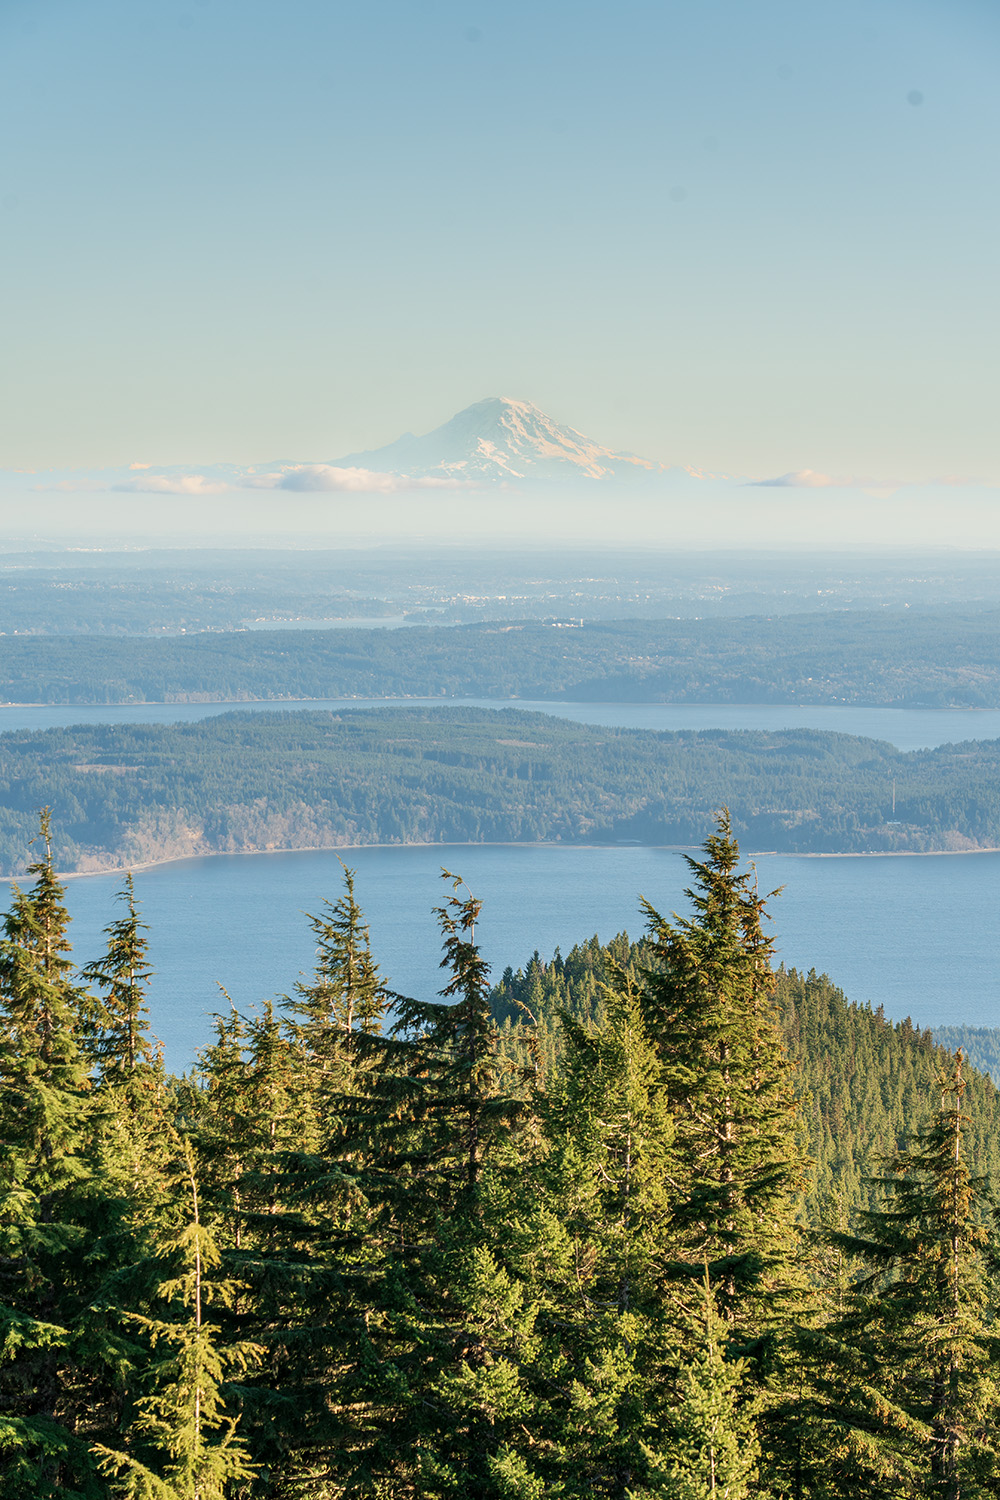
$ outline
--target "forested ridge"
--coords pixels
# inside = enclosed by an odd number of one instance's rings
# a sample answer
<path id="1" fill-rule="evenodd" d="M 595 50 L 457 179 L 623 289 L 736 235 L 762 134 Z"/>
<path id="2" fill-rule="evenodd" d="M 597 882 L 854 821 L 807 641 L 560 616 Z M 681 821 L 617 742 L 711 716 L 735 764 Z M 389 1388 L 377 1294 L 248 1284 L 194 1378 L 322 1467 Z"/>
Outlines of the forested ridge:
<path id="1" fill-rule="evenodd" d="M 76 969 L 45 816 L 26 891 L 16 890 L 0 943 L 0 1493 L 12 1500 L 249 1500 L 258 1497 L 521 1500 L 607 1495 L 622 1500 L 709 1500 L 996 1495 L 1000 1489 L 1000 1396 L 991 1197 L 998 1101 L 994 1086 L 912 1028 L 850 1005 L 825 978 L 772 972 L 762 899 L 723 818 L 691 866 L 690 914 L 667 919 L 647 905 L 647 935 L 508 970 L 493 990 L 475 939 L 481 903 L 448 871 L 440 909 L 443 985 L 439 1000 L 391 992 L 377 965 L 349 870 L 341 894 L 311 917 L 317 964 L 279 1007 L 218 1016 L 215 1037 L 185 1078 L 167 1076 L 148 1029 L 147 990 L 155 954 L 127 878 L 101 956 Z"/>
<path id="2" fill-rule="evenodd" d="M 444 627 L 422 626 L 400 631 L 343 629 L 213 633 L 166 639 L 67 638 L 8 635 L 0 642 L 0 703 L 111 703 L 354 697 L 470 696 L 597 701 L 840 704 L 990 708 L 1000 707 L 1000 616 L 996 610 L 952 610 L 850 611 L 788 616 L 548 624 L 533 621 Z"/>
<path id="3" fill-rule="evenodd" d="M 833 1212 L 855 1221 L 859 1210 L 877 1207 L 879 1194 L 872 1182 L 915 1125 L 929 1118 L 937 1078 L 952 1065 L 950 1051 L 961 1046 L 967 1061 L 968 1144 L 980 1170 L 1000 1182 L 1000 1095 L 988 1073 L 997 1061 L 1000 1032 L 987 1028 L 950 1027 L 921 1031 L 908 1019 L 892 1023 L 879 1008 L 850 1002 L 828 976 L 781 968 L 776 971 L 773 1003 L 800 1104 L 799 1141 L 812 1166 L 801 1207 L 804 1220 L 817 1226 Z M 607 1024 L 607 989 L 620 971 L 639 984 L 643 970 L 656 966 L 655 946 L 644 939 L 633 943 L 622 933 L 606 947 L 595 937 L 547 960 L 536 954 L 518 970 L 507 968 L 491 994 L 504 1052 L 522 1064 L 537 1056 L 545 1069 L 556 1069 L 564 1055 L 562 1015 L 588 1027 Z"/>
<path id="4" fill-rule="evenodd" d="M 831 852 L 962 850 L 1000 846 L 1000 742 L 972 742 L 903 753 L 883 742 L 817 731 L 648 731 L 594 727 L 523 710 L 412 709 L 222 715 L 194 724 L 84 726 L 0 735 L 0 872 L 20 871 L 38 806 L 52 804 L 57 817 L 56 858 L 62 870 L 95 870 L 205 853 L 423 842 L 636 842 L 697 846 L 722 801 L 729 801 L 737 835 L 754 851 Z"/>

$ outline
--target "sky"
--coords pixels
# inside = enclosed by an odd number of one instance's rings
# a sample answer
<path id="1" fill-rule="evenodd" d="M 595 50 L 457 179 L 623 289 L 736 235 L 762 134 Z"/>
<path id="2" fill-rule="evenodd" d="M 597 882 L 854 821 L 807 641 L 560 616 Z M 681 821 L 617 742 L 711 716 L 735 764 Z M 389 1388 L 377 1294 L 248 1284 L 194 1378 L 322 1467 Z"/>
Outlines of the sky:
<path id="1" fill-rule="evenodd" d="M 671 463 L 758 477 L 806 470 L 894 483 L 956 477 L 1000 482 L 996 387 L 1000 8 L 986 0 L 622 0 L 363 0 L 0 0 L 1 467 L 15 469 L 327 459 L 432 428 L 487 394 L 525 398 L 602 442 Z"/>

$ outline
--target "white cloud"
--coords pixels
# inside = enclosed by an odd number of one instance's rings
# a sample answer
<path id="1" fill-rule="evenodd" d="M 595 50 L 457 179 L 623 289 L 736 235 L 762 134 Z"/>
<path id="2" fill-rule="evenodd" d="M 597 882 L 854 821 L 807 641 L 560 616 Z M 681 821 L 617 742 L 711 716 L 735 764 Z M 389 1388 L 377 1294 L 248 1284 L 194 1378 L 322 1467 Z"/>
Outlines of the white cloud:
<path id="1" fill-rule="evenodd" d="M 129 466 L 130 470 L 134 471 L 141 470 L 147 470 L 152 467 L 152 463 L 142 462 L 132 462 Z"/>
<path id="2" fill-rule="evenodd" d="M 882 478 L 858 476 L 846 477 L 835 477 L 807 469 L 788 473 L 772 478 L 749 482 L 757 487 L 796 488 L 826 488 L 853 489 L 863 491 L 874 496 L 884 496 L 900 489 L 915 487 L 970 487 L 993 488 L 993 483 L 984 479 L 958 475 L 945 475 L 926 480 L 896 477 Z"/>
<path id="3" fill-rule="evenodd" d="M 148 475 L 113 485 L 112 489 L 116 492 L 132 492 L 202 496 L 218 495 L 229 490 L 230 486 L 223 482 L 210 480 L 200 474 L 180 475 L 182 476 Z"/>
<path id="4" fill-rule="evenodd" d="M 304 492 L 385 493 L 424 489 L 459 489 L 472 487 L 468 482 L 454 479 L 429 477 L 416 478 L 353 467 L 343 468 L 318 463 L 317 465 L 297 465 L 276 474 L 247 477 L 248 487 Z"/>
<path id="5" fill-rule="evenodd" d="M 776 477 L 754 481 L 750 483 L 757 487 L 823 488 L 855 483 L 852 481 L 839 481 L 828 475 L 807 469 L 797 471 L 792 471 Z"/>

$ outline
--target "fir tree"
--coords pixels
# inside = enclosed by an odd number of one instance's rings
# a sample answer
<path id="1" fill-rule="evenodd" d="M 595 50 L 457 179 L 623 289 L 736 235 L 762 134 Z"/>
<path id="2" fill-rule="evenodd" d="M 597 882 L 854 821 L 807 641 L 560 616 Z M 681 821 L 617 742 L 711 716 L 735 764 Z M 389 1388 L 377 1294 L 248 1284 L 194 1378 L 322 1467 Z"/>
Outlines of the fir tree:
<path id="1" fill-rule="evenodd" d="M 845 1312 L 817 1340 L 833 1465 L 858 1477 L 846 1493 L 867 1493 L 865 1483 L 890 1494 L 928 1494 L 947 1500 L 1000 1493 L 995 1432 L 1000 1391 L 991 1367 L 999 1351 L 991 1329 L 995 1302 L 987 1276 L 991 1246 L 977 1199 L 985 1184 L 969 1175 L 962 1139 L 969 1122 L 961 1109 L 965 1084 L 961 1052 L 950 1077 L 942 1080 L 941 1104 L 930 1125 L 915 1133 L 910 1149 L 897 1151 L 881 1184 L 886 1206 L 863 1214 L 861 1234 L 830 1231 L 829 1242 L 860 1260 L 861 1270 L 849 1292 Z"/>
<path id="2" fill-rule="evenodd" d="M 140 920 L 132 876 L 129 872 L 117 897 L 125 905 L 125 914 L 111 923 L 104 931 L 108 940 L 105 954 L 84 968 L 80 977 L 100 994 L 100 1004 L 94 1008 L 88 1052 L 101 1080 L 111 1086 L 124 1085 L 131 1093 L 138 1082 L 158 1070 L 158 1057 L 148 1035 L 148 985 L 153 973 L 148 960 L 147 925 Z"/>
<path id="3" fill-rule="evenodd" d="M 365 1064 L 362 1091 L 342 1102 L 346 1121 L 341 1159 L 364 1204 L 330 1257 L 354 1266 L 345 1281 L 356 1322 L 356 1344 L 352 1362 L 337 1381 L 335 1404 L 356 1414 L 341 1457 L 346 1492 L 385 1481 L 397 1495 L 499 1494 L 523 1461 L 522 1440 L 533 1399 L 522 1374 L 533 1339 L 534 1306 L 506 1253 L 511 1224 L 497 1221 L 508 1201 L 502 1184 L 515 1169 L 526 1112 L 511 1065 L 503 1056 L 490 1006 L 487 970 L 474 935 L 481 905 L 449 872 L 452 896 L 438 911 L 448 979 L 437 1002 L 395 996 L 396 1021 L 388 1038 L 366 1037 L 359 1053 Z"/>
<path id="4" fill-rule="evenodd" d="M 739 851 L 724 810 L 715 831 L 705 842 L 703 860 L 687 859 L 696 879 L 688 894 L 695 915 L 667 922 L 646 902 L 652 961 L 646 977 L 646 1019 L 661 1059 L 682 1163 L 672 1216 L 682 1254 L 676 1273 L 700 1279 L 705 1260 L 724 1313 L 739 1340 L 757 1338 L 779 1313 L 780 1301 L 799 1281 L 790 1268 L 797 1240 L 794 1224 L 795 1195 L 805 1182 L 804 1165 L 796 1138 L 797 1110 L 771 996 L 776 980 L 769 961 L 773 944 L 762 930 L 765 907 L 751 872 L 738 873 Z"/>
<path id="5" fill-rule="evenodd" d="M 86 1261 L 85 1198 L 91 1171 L 87 1159 L 89 1085 L 81 1043 L 83 997 L 71 980 L 72 963 L 64 891 L 53 869 L 48 810 L 41 814 L 41 851 L 28 868 L 35 881 L 28 893 L 14 887 L 12 908 L 4 920 L 0 956 L 0 1281 L 3 1346 L 0 1356 L 0 1458 L 7 1475 L 5 1492 L 14 1498 L 69 1494 L 88 1483 L 85 1453 L 73 1430 L 81 1412 L 95 1420 L 105 1392 L 93 1386 L 107 1374 L 102 1362 L 109 1351 L 98 1342 L 87 1350 L 92 1367 L 85 1377 L 77 1356 L 83 1334 L 79 1323 L 93 1290 Z"/>
<path id="6" fill-rule="evenodd" d="M 307 916 L 316 941 L 315 972 L 308 983 L 299 982 L 288 1006 L 307 1065 L 307 1075 L 317 1096 L 327 1100 L 332 1093 L 349 1090 L 356 1033 L 365 1036 L 379 1033 L 387 1002 L 386 988 L 371 954 L 369 931 L 354 894 L 354 871 L 343 865 L 344 893 L 334 902 L 326 901 L 320 914 Z"/>
<path id="7" fill-rule="evenodd" d="M 656 1452 L 668 1397 L 673 1348 L 670 1299 L 663 1296 L 662 1270 L 670 1255 L 670 1182 L 674 1174 L 673 1131 L 658 1056 L 646 1033 L 639 989 L 621 972 L 606 992 L 604 1025 L 584 1027 L 564 1015 L 564 1058 L 540 1107 L 548 1150 L 537 1181 L 549 1204 L 558 1205 L 558 1222 L 551 1227 L 543 1313 L 540 1322 L 562 1356 L 549 1355 L 553 1369 L 562 1364 L 566 1400 L 561 1404 L 560 1459 L 552 1473 L 578 1492 L 606 1493 L 621 1500 L 641 1490 L 656 1466 Z"/>
<path id="8" fill-rule="evenodd" d="M 212 1303 L 230 1304 L 235 1290 L 232 1284 L 211 1277 L 221 1258 L 213 1235 L 202 1221 L 193 1151 L 189 1141 L 183 1142 L 183 1178 L 191 1203 L 181 1227 L 163 1241 L 160 1255 L 177 1263 L 177 1274 L 161 1282 L 158 1294 L 185 1315 L 177 1320 L 155 1319 L 133 1314 L 133 1320 L 147 1332 L 153 1350 L 166 1349 L 148 1371 L 153 1390 L 138 1400 L 126 1450 L 95 1444 L 101 1469 L 114 1478 L 114 1489 L 127 1500 L 225 1500 L 235 1484 L 249 1482 L 256 1472 L 237 1428 L 238 1421 L 227 1409 L 224 1385 L 227 1373 L 243 1373 L 260 1352 L 249 1342 L 225 1346 L 218 1341 L 218 1329 L 203 1316 Z"/>
<path id="9" fill-rule="evenodd" d="M 659 1484 L 647 1494 L 671 1500 L 744 1500 L 751 1495 L 759 1449 L 752 1419 L 745 1407 L 741 1407 L 741 1381 L 746 1369 L 745 1361 L 727 1359 L 728 1323 L 718 1315 L 707 1273 L 704 1284 L 701 1328 L 695 1330 L 694 1346 L 680 1371 L 679 1400 L 671 1413 L 669 1459 Z M 643 1492 L 637 1490 L 631 1500 L 646 1500 Z"/>

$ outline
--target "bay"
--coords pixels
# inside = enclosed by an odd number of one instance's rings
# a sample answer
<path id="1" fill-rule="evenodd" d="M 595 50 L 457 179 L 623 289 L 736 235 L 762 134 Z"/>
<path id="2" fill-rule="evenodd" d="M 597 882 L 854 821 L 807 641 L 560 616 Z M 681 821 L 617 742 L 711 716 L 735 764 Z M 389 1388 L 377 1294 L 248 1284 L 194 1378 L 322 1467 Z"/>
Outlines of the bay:
<path id="1" fill-rule="evenodd" d="M 526 700 L 409 698 L 401 699 L 338 699 L 229 703 L 187 703 L 107 705 L 0 705 L 0 732 L 43 729 L 78 724 L 159 723 L 196 722 L 222 713 L 283 712 L 306 710 L 354 710 L 376 707 L 473 707 L 495 709 L 509 707 L 542 712 L 588 724 L 654 730 L 755 729 L 773 732 L 788 729 L 807 728 L 885 740 L 903 750 L 923 749 L 964 740 L 1000 738 L 1000 711 L 905 709 L 880 707 L 785 705 L 581 703 Z"/>
<path id="2" fill-rule="evenodd" d="M 770 904 L 779 957 L 789 965 L 826 971 L 855 1000 L 882 1006 L 893 1020 L 910 1015 L 919 1026 L 1000 1024 L 1000 942 L 996 914 L 1000 892 L 1000 854 L 798 858 L 768 855 L 756 861 L 762 890 L 785 887 Z M 441 987 L 439 934 L 431 911 L 449 893 L 440 868 L 456 869 L 485 905 L 478 935 L 495 974 L 522 965 L 536 948 L 546 957 L 596 933 L 605 941 L 620 930 L 641 933 L 640 892 L 664 913 L 683 908 L 689 870 L 676 851 L 648 847 L 440 846 L 344 850 L 357 875 L 357 895 L 371 923 L 374 950 L 394 988 L 427 998 Z M 155 976 L 151 993 L 153 1028 L 165 1044 L 169 1066 L 182 1069 L 210 1035 L 209 1013 L 228 1008 L 220 983 L 242 1010 L 290 989 L 312 963 L 313 946 L 305 915 L 340 893 L 341 871 L 335 853 L 319 852 L 205 857 L 138 872 L 135 884 L 150 928 Z M 68 882 L 76 958 L 82 964 L 102 951 L 101 930 L 114 914 L 117 875 L 76 878 Z"/>

